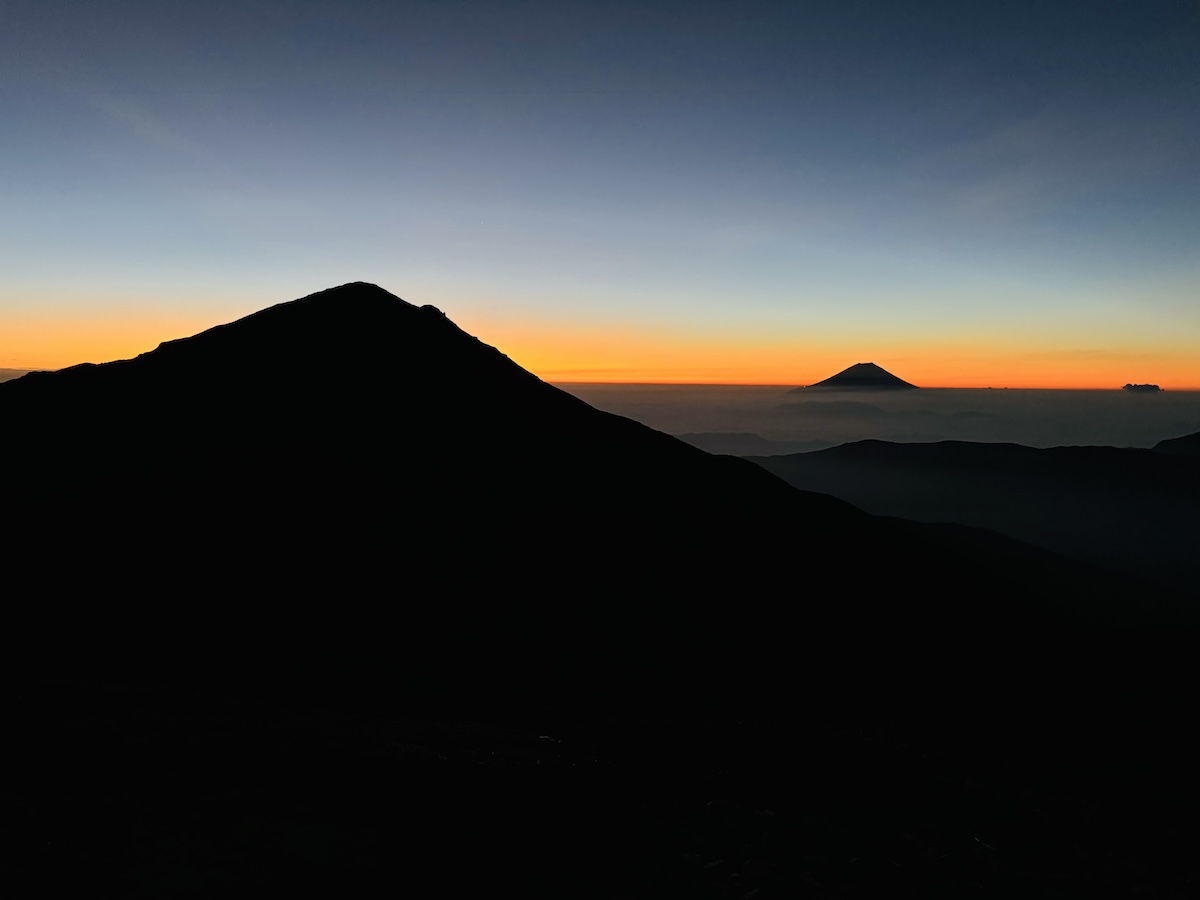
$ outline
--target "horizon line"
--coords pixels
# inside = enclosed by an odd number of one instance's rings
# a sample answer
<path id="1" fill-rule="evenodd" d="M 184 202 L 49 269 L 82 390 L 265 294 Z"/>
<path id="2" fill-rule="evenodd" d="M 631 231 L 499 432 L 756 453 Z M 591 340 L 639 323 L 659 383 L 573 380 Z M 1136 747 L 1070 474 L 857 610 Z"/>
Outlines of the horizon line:
<path id="1" fill-rule="evenodd" d="M 558 379 L 546 378 L 530 373 L 549 384 L 554 385 L 649 387 L 772 387 L 792 389 L 816 386 L 817 382 L 810 383 L 773 381 L 696 381 L 686 380 L 668 381 L 634 380 Z M 1124 391 L 1124 386 L 1034 385 L 932 385 L 914 385 L 916 390 L 1049 390 L 1072 391 Z M 0 367 L 0 371 L 21 372 L 12 378 L 0 379 L 0 383 L 17 379 L 28 373 L 56 372 L 74 366 L 66 366 L 57 368 Z M 1200 386 L 1172 386 L 1164 387 L 1160 385 L 1158 393 L 1189 393 L 1200 392 Z M 889 393 L 889 389 L 875 390 L 868 388 L 827 388 L 828 393 L 844 392 Z"/>
<path id="2" fill-rule="evenodd" d="M 814 387 L 817 383 L 805 384 L 797 382 L 720 382 L 690 381 L 619 381 L 543 379 L 547 383 L 554 385 L 569 385 L 649 387 L 763 387 L 798 388 Z M 1075 385 L 1066 386 L 1058 385 L 915 385 L 916 390 L 1044 390 L 1083 391 L 1124 391 L 1124 386 L 1093 386 L 1087 387 Z M 859 392 L 890 393 L 897 389 L 845 388 L 825 388 L 829 392 Z M 1160 393 L 1200 392 L 1200 387 L 1160 387 Z"/>

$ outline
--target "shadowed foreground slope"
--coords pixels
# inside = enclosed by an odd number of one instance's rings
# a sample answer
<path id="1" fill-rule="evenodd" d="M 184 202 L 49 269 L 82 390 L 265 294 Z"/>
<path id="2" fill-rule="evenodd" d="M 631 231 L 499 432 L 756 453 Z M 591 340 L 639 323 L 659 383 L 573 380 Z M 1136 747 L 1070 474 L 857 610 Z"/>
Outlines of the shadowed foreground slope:
<path id="1" fill-rule="evenodd" d="M 372 285 L 352 284 L 281 305 L 126 361 L 38 374 L 0 385 L 0 413 L 9 427 L 6 561 L 13 721 L 22 761 L 8 814 L 19 839 L 21 893 L 71 889 L 154 896 L 254 894 L 315 885 L 359 894 L 475 890 L 499 884 L 549 896 L 789 896 L 814 880 L 840 896 L 895 893 L 894 856 L 915 853 L 910 884 L 960 897 L 963 884 L 1024 889 L 1061 863 L 1058 838 L 1007 857 L 1003 872 L 975 851 L 977 819 L 1017 847 L 1026 813 L 986 792 L 1032 790 L 1057 827 L 1074 821 L 1074 794 L 1099 780 L 1140 818 L 1171 817 L 1180 787 L 1111 779 L 1113 761 L 1135 760 L 1172 773 L 1189 746 L 1170 733 L 1187 663 L 1165 633 L 1080 629 L 1079 622 L 1135 623 L 1171 615 L 1143 586 L 982 532 L 874 518 L 828 496 L 799 492 L 747 461 L 711 456 L 549 387 L 427 306 L 418 309 Z M 932 828 L 907 850 L 890 847 L 920 821 Z M 1106 734 L 1098 762 L 1061 774 Z M 1087 861 L 1071 849 L 1073 884 L 1088 881 Z M 1087 835 L 1111 835 L 1111 816 L 1086 824 Z M 1142 854 L 1139 871 L 1163 870 L 1157 854 Z M 984 799 L 958 796 L 983 778 Z M 315 360 L 329 375 L 306 380 Z"/>

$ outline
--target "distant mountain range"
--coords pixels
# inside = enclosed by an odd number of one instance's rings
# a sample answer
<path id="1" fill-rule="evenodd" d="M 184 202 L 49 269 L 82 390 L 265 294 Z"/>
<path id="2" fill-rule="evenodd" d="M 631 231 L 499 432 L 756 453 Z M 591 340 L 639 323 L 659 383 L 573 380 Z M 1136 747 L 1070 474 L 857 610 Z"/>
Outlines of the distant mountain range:
<path id="1" fill-rule="evenodd" d="M 949 441 L 926 443 L 857 442 L 815 452 L 749 458 L 800 489 L 826 491 L 872 513 L 928 522 L 953 522 L 992 530 L 1072 558 L 1105 565 L 1200 600 L 1200 516 L 1200 434 L 1160 442 L 1153 450 L 1104 447 L 1060 447 L 1042 450 L 1013 444 L 990 444 Z"/>
<path id="2" fill-rule="evenodd" d="M 877 391 L 881 390 L 916 389 L 918 387 L 899 378 L 873 363 L 857 363 L 824 380 L 806 387 L 794 389 L 793 394 L 818 389 Z"/>
<path id="3" fill-rule="evenodd" d="M 754 433 L 744 432 L 701 432 L 675 434 L 679 440 L 713 454 L 740 456 L 778 455 L 805 452 L 827 448 L 834 442 L 824 441 L 789 441 L 771 440 Z"/>

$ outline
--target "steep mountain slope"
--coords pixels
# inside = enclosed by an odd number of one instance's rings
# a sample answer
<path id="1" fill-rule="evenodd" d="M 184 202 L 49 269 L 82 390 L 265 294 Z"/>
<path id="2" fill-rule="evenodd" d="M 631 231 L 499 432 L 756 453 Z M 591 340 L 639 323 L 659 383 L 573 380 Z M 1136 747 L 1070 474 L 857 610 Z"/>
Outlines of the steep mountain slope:
<path id="1" fill-rule="evenodd" d="M 875 519 L 827 496 L 797 492 L 750 462 L 705 454 L 661 433 L 596 410 L 537 379 L 430 307 L 415 307 L 372 285 L 351 284 L 271 308 L 130 360 L 32 375 L 0 385 L 0 413 L 19 440 L 9 455 L 8 519 L 21 525 L 7 545 L 9 570 L 33 597 L 54 599 L 20 608 L 36 638 L 27 648 L 47 665 L 248 684 L 282 678 L 393 684 L 438 703 L 455 685 L 469 695 L 513 696 L 502 678 L 480 687 L 475 662 L 504 660 L 505 678 L 534 680 L 542 692 L 610 692 L 615 676 L 596 674 L 618 657 L 632 684 L 652 669 L 670 692 L 679 678 L 726 683 L 725 668 L 785 657 L 800 630 L 868 622 L 967 628 L 983 619 L 1023 628 L 1058 617 L 1122 621 L 1160 615 L 1128 600 L 1139 587 L 981 533 L 946 531 Z M 589 687 L 550 687 L 545 667 L 568 667 Z M 315 362 L 327 374 L 307 378 Z"/>

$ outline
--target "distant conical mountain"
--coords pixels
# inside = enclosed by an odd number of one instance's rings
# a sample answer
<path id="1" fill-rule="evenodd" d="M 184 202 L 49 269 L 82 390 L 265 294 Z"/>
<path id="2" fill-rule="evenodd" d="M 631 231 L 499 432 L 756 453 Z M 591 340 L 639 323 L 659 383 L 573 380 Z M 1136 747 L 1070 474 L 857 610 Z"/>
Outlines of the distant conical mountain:
<path id="1" fill-rule="evenodd" d="M 815 388 L 854 390 L 878 390 L 917 389 L 917 386 L 902 380 L 873 363 L 858 363 L 816 384 L 796 390 L 807 390 Z"/>

